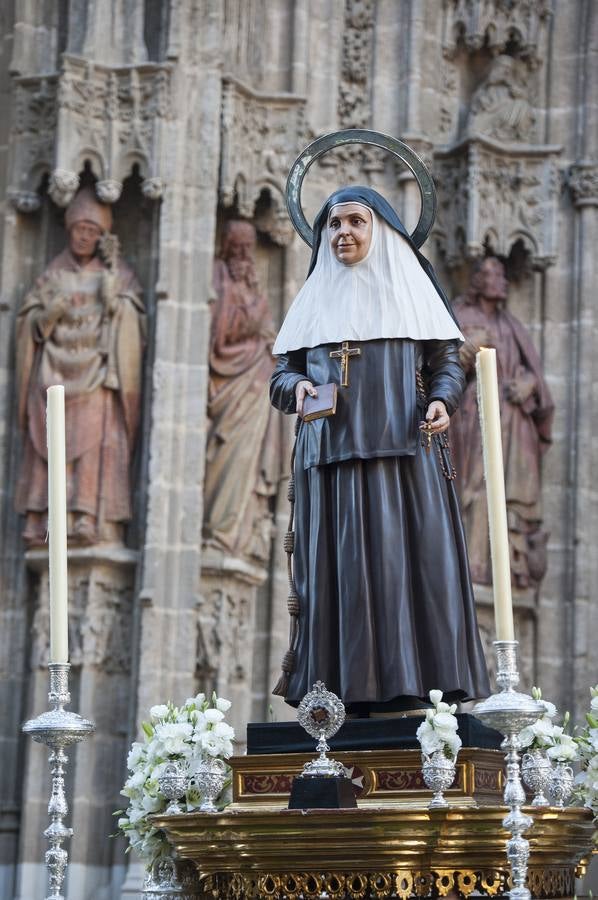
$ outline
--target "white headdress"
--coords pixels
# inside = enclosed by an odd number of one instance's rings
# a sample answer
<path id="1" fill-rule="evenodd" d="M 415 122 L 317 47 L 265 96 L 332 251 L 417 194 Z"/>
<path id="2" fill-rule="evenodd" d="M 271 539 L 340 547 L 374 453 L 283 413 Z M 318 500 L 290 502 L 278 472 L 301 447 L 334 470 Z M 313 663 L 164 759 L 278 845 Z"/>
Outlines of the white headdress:
<path id="1" fill-rule="evenodd" d="M 273 353 L 278 354 L 328 343 L 340 343 L 345 340 L 360 341 L 384 338 L 410 338 L 416 340 L 435 340 L 464 339 L 460 331 L 407 241 L 368 206 L 356 203 L 372 214 L 373 224 L 371 243 L 366 258 L 352 265 L 345 265 L 336 259 L 326 234 L 322 235 L 315 267 L 292 303 L 274 344 Z"/>

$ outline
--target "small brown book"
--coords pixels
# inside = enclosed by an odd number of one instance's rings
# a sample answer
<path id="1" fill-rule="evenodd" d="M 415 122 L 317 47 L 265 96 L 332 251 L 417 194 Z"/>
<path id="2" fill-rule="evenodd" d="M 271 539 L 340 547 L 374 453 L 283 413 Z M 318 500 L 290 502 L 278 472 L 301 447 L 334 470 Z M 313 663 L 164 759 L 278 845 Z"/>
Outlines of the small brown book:
<path id="1" fill-rule="evenodd" d="M 303 421 L 308 422 L 316 419 L 334 415 L 336 411 L 337 397 L 337 383 L 328 383 L 321 385 L 315 385 L 318 395 L 316 398 L 306 395 L 303 403 L 303 413 L 302 417 Z"/>

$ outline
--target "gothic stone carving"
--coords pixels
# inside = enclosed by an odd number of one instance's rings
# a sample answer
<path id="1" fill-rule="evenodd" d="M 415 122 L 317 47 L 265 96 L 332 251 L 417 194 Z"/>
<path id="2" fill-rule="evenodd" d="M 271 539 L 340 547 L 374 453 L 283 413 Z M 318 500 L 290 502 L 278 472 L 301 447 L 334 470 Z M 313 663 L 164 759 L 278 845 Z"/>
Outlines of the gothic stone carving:
<path id="1" fill-rule="evenodd" d="M 573 165 L 569 171 L 568 180 L 568 186 L 574 202 L 577 207 L 598 205 L 598 164 L 590 162 Z"/>
<path id="2" fill-rule="evenodd" d="M 473 94 L 468 119 L 468 133 L 473 134 L 481 134 L 503 141 L 524 141 L 532 143 L 536 135 L 537 118 L 534 104 L 535 84 L 525 63 L 506 55 L 501 55 L 495 58 L 486 77 Z"/>
<path id="3" fill-rule="evenodd" d="M 131 551 L 121 551 L 121 558 L 84 550 L 70 550 L 69 555 L 69 656 L 72 667 L 94 667 L 107 674 L 130 673 L 132 627 L 133 571 L 137 555 Z M 49 589 L 47 569 L 47 550 L 36 550 L 27 552 L 26 559 L 28 567 L 41 572 L 33 621 L 30 664 L 32 669 L 45 669 L 49 659 Z"/>
<path id="4" fill-rule="evenodd" d="M 291 239 L 293 231 L 289 221 L 284 200 L 284 189 L 288 171 L 295 157 L 303 146 L 305 99 L 287 94 L 263 94 L 256 92 L 233 78 L 226 78 L 223 85 L 222 146 L 220 197 L 225 208 L 236 204 L 238 213 L 245 218 L 253 218 L 256 203 L 264 189 L 269 192 L 274 212 L 270 220 L 264 223 L 264 229 L 277 244 L 284 245 Z"/>
<path id="5" fill-rule="evenodd" d="M 435 151 L 435 177 L 440 201 L 435 235 L 450 267 L 460 265 L 464 260 L 483 256 L 485 244 L 497 255 L 506 257 L 515 243 L 520 240 L 528 252 L 533 266 L 540 269 L 552 263 L 556 253 L 556 201 L 558 189 L 558 176 L 556 161 L 561 148 L 553 146 L 501 145 L 483 137 L 464 141 L 451 148 Z"/>
<path id="6" fill-rule="evenodd" d="M 540 55 L 539 46 L 543 32 L 551 12 L 551 0 L 481 0 L 473 3 L 468 0 L 444 0 L 443 31 L 443 50 L 447 56 L 453 56 L 462 43 L 469 52 L 474 52 L 486 46 L 494 53 L 502 53 L 512 41 L 516 44 L 520 57 L 528 59 L 533 65 L 537 63 Z"/>
<path id="7" fill-rule="evenodd" d="M 343 35 L 343 46 L 338 108 L 339 123 L 342 128 L 359 127 L 367 127 L 369 122 L 370 107 L 369 75 L 371 68 L 373 43 L 374 5 L 373 0 L 345 0 L 345 25 Z"/>
<path id="8" fill-rule="evenodd" d="M 15 149 L 12 159 L 10 178 L 13 190 L 34 189 L 41 173 L 53 171 L 50 193 L 57 205 L 66 206 L 78 188 L 74 181 L 85 160 L 89 160 L 94 173 L 99 180 L 98 195 L 105 202 L 114 203 L 120 195 L 122 180 L 129 174 L 133 164 L 138 164 L 142 177 L 153 180 L 160 176 L 162 133 L 174 109 L 171 80 L 171 65 L 146 64 L 133 67 L 111 68 L 65 54 L 60 75 L 15 79 L 13 122 L 11 141 Z M 161 196 L 153 184 L 148 187 L 146 196 Z"/>

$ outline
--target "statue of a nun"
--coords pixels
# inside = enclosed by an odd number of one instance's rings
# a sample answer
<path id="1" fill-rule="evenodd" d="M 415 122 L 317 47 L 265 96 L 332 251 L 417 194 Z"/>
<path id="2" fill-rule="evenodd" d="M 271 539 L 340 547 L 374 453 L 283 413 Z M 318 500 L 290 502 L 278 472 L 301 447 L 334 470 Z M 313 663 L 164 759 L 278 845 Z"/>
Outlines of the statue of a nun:
<path id="1" fill-rule="evenodd" d="M 394 210 L 383 197 L 370 188 L 348 187 L 331 194 L 314 222 L 313 252 L 307 280 L 292 303 L 273 348 L 279 362 L 271 378 L 271 403 L 282 412 L 301 416 L 306 395 L 317 396 L 318 385 L 334 382 L 339 387 L 335 414 L 299 424 L 295 455 L 295 500 L 294 584 L 298 601 L 290 650 L 283 660 L 283 677 L 274 690 L 295 706 L 319 679 L 354 712 L 419 708 L 431 689 L 440 689 L 453 701 L 487 696 L 491 692 L 477 624 L 465 542 L 445 433 L 465 386 L 458 352 L 462 336 L 429 262 L 419 253 Z"/>

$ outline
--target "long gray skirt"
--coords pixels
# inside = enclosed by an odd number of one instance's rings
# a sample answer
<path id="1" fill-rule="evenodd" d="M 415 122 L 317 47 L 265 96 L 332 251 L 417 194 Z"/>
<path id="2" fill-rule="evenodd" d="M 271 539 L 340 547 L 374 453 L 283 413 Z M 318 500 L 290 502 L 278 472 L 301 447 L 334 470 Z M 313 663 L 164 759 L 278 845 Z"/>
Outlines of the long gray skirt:
<path id="1" fill-rule="evenodd" d="M 303 470 L 301 434 L 297 445 L 294 574 L 300 605 L 296 671 L 291 675 L 286 702 L 296 705 L 319 679 L 347 704 L 390 704 L 398 698 L 426 698 L 430 689 L 440 689 L 455 699 L 483 698 L 491 692 L 476 620 L 465 538 L 454 486 L 443 475 L 437 455 L 419 446 L 415 456 L 357 459 Z"/>

